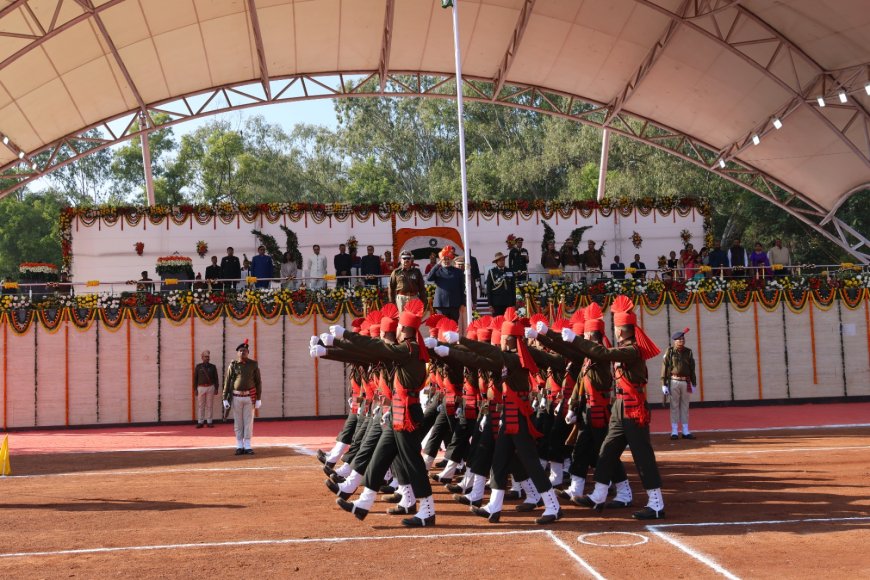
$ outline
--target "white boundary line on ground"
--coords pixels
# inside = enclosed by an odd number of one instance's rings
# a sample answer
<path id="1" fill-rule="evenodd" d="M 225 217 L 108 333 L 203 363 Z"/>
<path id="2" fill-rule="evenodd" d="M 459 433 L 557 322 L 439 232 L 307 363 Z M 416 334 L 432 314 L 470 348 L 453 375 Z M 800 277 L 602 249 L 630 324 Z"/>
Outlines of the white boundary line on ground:
<path id="1" fill-rule="evenodd" d="M 728 526 L 774 525 L 812 523 L 824 523 L 858 521 L 870 521 L 870 516 L 857 516 L 853 517 L 831 518 L 810 518 L 786 520 L 770 520 L 723 522 L 673 523 L 647 525 L 646 529 L 652 534 L 671 544 L 695 559 L 711 568 L 718 573 L 732 580 L 740 580 L 737 576 L 727 570 L 710 557 L 692 548 L 661 530 L 663 528 L 719 527 Z"/>
<path id="2" fill-rule="evenodd" d="M 94 454 L 117 453 L 132 453 L 174 451 L 213 450 L 236 450 L 236 445 L 220 445 L 218 446 L 165 447 L 137 448 L 120 449 L 70 450 L 59 449 L 48 452 L 40 452 L 28 454 L 30 456 L 43 455 L 57 455 Z M 292 449 L 304 455 L 314 455 L 314 452 L 304 448 L 302 444 L 280 443 L 257 445 L 257 449 L 281 448 Z M 23 453 L 27 454 L 27 450 L 17 450 Z"/>
<path id="3" fill-rule="evenodd" d="M 9 480 L 61 477 L 100 476 L 127 476 L 178 473 L 223 472 L 246 471 L 288 471 L 317 469 L 315 465 L 299 465 L 297 466 L 275 466 L 241 467 L 203 468 L 177 469 L 172 468 L 162 469 L 149 469 L 114 471 L 100 470 L 102 471 L 53 473 L 43 474 L 19 475 L 8 476 Z"/>
<path id="4" fill-rule="evenodd" d="M 717 451 L 699 450 L 660 450 L 656 451 L 656 456 L 695 455 L 749 455 L 779 453 L 788 453 L 803 452 L 853 450 L 870 449 L 870 445 L 865 445 L 861 446 L 839 446 L 817 447 L 782 447 L 771 449 L 747 450 L 721 450 Z"/>
<path id="5" fill-rule="evenodd" d="M 497 532 L 463 532 L 459 533 L 356 537 L 310 538 L 296 538 L 265 540 L 248 540 L 229 542 L 212 542 L 118 547 L 90 548 L 48 551 L 0 553 L 0 559 L 11 558 L 40 557 L 127 552 L 215 548 L 253 546 L 286 545 L 321 543 L 343 543 L 359 541 L 416 540 L 493 537 L 521 535 L 535 536 L 542 535 L 549 538 L 587 571 L 597 580 L 606 580 L 550 530 L 512 530 Z"/>
<path id="6" fill-rule="evenodd" d="M 691 431 L 694 433 L 717 433 L 740 432 L 755 432 L 778 431 L 803 430 L 843 429 L 850 428 L 861 428 L 870 427 L 870 423 L 858 423 L 854 424 L 811 425 L 783 426 L 752 427 L 744 428 L 731 428 L 709 429 L 698 431 Z M 671 431 L 662 431 L 660 432 L 651 432 L 651 435 L 670 435 Z"/>
<path id="7" fill-rule="evenodd" d="M 559 538 L 556 535 L 552 530 L 546 530 L 545 533 L 554 543 L 564 551 L 593 577 L 597 580 L 605 580 L 605 577 L 599 573 L 589 564 L 577 554 L 569 545 Z"/>

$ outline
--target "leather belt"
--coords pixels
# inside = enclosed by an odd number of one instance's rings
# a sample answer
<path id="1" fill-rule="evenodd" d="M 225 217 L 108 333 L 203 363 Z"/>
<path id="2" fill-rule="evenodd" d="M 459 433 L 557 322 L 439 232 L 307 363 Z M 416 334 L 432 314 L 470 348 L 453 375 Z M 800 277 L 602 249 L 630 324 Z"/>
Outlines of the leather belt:
<path id="1" fill-rule="evenodd" d="M 671 375 L 671 379 L 672 379 L 689 382 L 689 377 L 676 375 Z"/>
<path id="2" fill-rule="evenodd" d="M 253 390 L 239 391 L 234 390 L 233 393 L 234 396 L 249 396 L 257 391 Z"/>
<path id="3" fill-rule="evenodd" d="M 625 390 L 618 386 L 615 390 L 616 394 L 620 395 L 624 395 L 625 394 Z M 640 387 L 642 388 L 634 389 L 639 393 L 645 393 L 646 389 L 645 387 Z"/>

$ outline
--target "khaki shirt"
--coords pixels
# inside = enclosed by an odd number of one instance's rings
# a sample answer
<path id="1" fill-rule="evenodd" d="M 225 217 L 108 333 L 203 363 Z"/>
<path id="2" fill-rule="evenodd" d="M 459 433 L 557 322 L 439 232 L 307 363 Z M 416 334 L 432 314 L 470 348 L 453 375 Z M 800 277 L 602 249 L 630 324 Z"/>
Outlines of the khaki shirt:
<path id="1" fill-rule="evenodd" d="M 577 336 L 572 343 L 590 358 L 596 361 L 621 363 L 620 368 L 615 374 L 617 378 L 620 374 L 633 384 L 646 385 L 648 381 L 648 373 L 646 364 L 640 351 L 636 344 L 631 343 L 615 348 L 607 348 L 596 343 Z"/>
<path id="2" fill-rule="evenodd" d="M 406 269 L 399 267 L 394 270 L 391 274 L 389 284 L 389 300 L 394 303 L 397 295 L 406 295 L 421 299 L 425 304 L 425 284 L 422 273 L 417 267 L 413 267 Z"/>
<path id="3" fill-rule="evenodd" d="M 226 375 L 223 390 L 223 399 L 227 400 L 231 399 L 234 391 L 241 391 L 256 390 L 256 400 L 260 400 L 262 392 L 262 387 L 260 371 L 257 362 L 252 359 L 248 359 L 244 363 L 237 361 L 232 361 L 229 366 Z"/>
<path id="4" fill-rule="evenodd" d="M 661 377 L 663 385 L 669 385 L 672 376 L 677 376 L 688 377 L 689 382 L 693 385 L 697 384 L 695 373 L 695 363 L 691 349 L 685 347 L 681 349 L 669 347 L 663 356 L 663 361 Z"/>
<path id="5" fill-rule="evenodd" d="M 419 358 L 420 354 L 419 347 L 416 342 L 407 341 L 399 344 L 387 344 L 381 340 L 346 331 L 341 339 L 336 339 L 335 344 L 343 347 L 347 345 L 354 350 L 361 350 L 373 356 L 387 364 L 392 364 L 395 368 L 395 377 L 411 397 L 418 397 L 427 377 L 426 364 Z M 390 390 L 394 386 L 390 384 Z"/>
<path id="6" fill-rule="evenodd" d="M 218 376 L 216 366 L 210 363 L 200 363 L 195 367 L 193 381 L 193 388 L 195 392 L 198 386 L 213 386 L 217 393 L 218 383 Z"/>

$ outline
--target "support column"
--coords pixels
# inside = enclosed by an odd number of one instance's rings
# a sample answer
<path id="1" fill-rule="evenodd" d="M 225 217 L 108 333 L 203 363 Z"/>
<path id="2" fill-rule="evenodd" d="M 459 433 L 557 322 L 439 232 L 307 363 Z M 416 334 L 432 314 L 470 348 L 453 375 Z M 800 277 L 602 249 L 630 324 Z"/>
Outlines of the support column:
<path id="1" fill-rule="evenodd" d="M 143 169 L 145 180 L 147 202 L 148 206 L 155 206 L 155 201 L 151 158 L 148 132 L 143 132 L 141 136 L 143 160 Z M 140 127 L 143 129 L 147 127 L 147 122 L 144 115 L 140 115 L 139 119 Z"/>

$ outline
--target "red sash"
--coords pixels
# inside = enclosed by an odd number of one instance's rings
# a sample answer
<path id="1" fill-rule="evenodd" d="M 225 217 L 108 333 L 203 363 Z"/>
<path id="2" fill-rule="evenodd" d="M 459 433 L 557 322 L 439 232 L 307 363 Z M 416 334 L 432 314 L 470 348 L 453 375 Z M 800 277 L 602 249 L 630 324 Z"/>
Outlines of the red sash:
<path id="1" fill-rule="evenodd" d="M 462 395 L 464 404 L 465 419 L 469 420 L 476 420 L 478 413 L 478 401 L 479 393 L 475 385 L 466 378 L 463 384 L 463 391 Z"/>
<path id="2" fill-rule="evenodd" d="M 610 417 L 610 401 L 607 396 L 592 385 L 590 377 L 586 376 L 583 380 L 583 387 L 587 397 L 587 408 L 589 409 L 590 421 L 590 426 L 594 428 L 603 428 L 607 427 Z"/>
<path id="3" fill-rule="evenodd" d="M 618 398 L 623 399 L 624 413 L 624 417 L 631 419 L 637 422 L 639 426 L 648 426 L 650 422 L 650 415 L 649 410 L 646 405 L 645 392 L 645 384 L 633 384 L 624 376 L 620 376 L 617 383 L 622 392 L 617 394 Z"/>
<path id="4" fill-rule="evenodd" d="M 557 383 L 553 377 L 552 373 L 548 373 L 547 382 L 548 393 L 547 397 L 551 402 L 555 402 L 562 394 L 562 386 Z"/>
<path id="5" fill-rule="evenodd" d="M 503 403 L 503 398 L 500 389 L 496 388 L 493 381 L 487 381 L 486 386 L 487 393 L 492 393 L 492 397 L 488 399 L 489 413 L 490 427 L 493 435 L 497 435 L 501 416 L 501 406 Z"/>
<path id="6" fill-rule="evenodd" d="M 396 375 L 393 382 L 392 410 L 393 424 L 394 430 L 408 432 L 413 431 L 419 426 L 413 420 L 410 413 L 410 406 L 413 404 L 419 404 L 419 396 L 413 396 L 402 384 Z"/>
<path id="7" fill-rule="evenodd" d="M 519 433 L 519 420 L 520 414 L 527 423 L 528 432 L 535 440 L 543 436 L 534 426 L 531 420 L 533 410 L 529 401 L 521 399 L 518 394 L 509 387 L 507 383 L 504 383 L 504 410 L 505 434 L 511 435 Z"/>
<path id="8" fill-rule="evenodd" d="M 387 371 L 383 371 L 379 374 L 378 381 L 378 386 L 386 400 L 391 400 L 392 396 L 389 386 L 384 376 Z"/>
<path id="9" fill-rule="evenodd" d="M 355 378 L 351 378 L 351 397 L 352 401 L 351 406 L 351 414 L 357 414 L 359 407 L 359 401 L 360 393 L 361 389 L 359 384 Z"/>
<path id="10" fill-rule="evenodd" d="M 447 416 L 450 417 L 455 417 L 456 405 L 457 399 L 461 397 L 462 393 L 461 389 L 450 380 L 449 377 L 444 377 L 442 385 L 443 384 L 445 395 L 445 401 Z"/>

